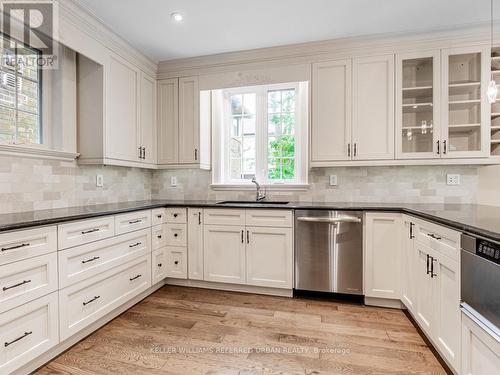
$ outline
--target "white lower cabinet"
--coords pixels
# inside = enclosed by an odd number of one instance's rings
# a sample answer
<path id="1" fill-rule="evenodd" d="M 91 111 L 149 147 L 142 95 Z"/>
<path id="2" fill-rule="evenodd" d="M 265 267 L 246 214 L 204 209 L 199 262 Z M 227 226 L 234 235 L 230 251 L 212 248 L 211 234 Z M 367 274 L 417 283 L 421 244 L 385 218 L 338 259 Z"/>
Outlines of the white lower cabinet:
<path id="1" fill-rule="evenodd" d="M 401 221 L 401 215 L 392 213 L 366 213 L 365 218 L 364 275 L 364 293 L 366 297 L 394 299 L 400 299 L 400 285 Z"/>
<path id="2" fill-rule="evenodd" d="M 166 278 L 166 272 L 167 268 L 166 259 L 166 247 L 152 251 L 152 285 L 154 285 Z"/>
<path id="3" fill-rule="evenodd" d="M 461 314 L 461 370 L 461 375 L 487 375 L 498 374 L 500 367 L 500 342 L 496 339 L 484 328 L 464 313 Z"/>
<path id="4" fill-rule="evenodd" d="M 409 216 L 403 215 L 403 230 L 401 236 L 402 240 L 401 253 L 401 300 L 408 310 L 414 314 L 415 314 L 416 302 L 416 293 L 417 284 L 415 281 L 416 271 L 415 267 L 417 263 L 415 255 L 414 240 L 415 235 L 414 229 L 415 225 Z"/>
<path id="5" fill-rule="evenodd" d="M 59 299 L 61 306 L 65 306 L 60 311 L 60 336 L 62 341 L 68 338 L 113 310 L 151 286 L 151 255 L 146 255 L 102 273 L 92 278 L 88 279 L 59 291 Z"/>
<path id="6" fill-rule="evenodd" d="M 187 279 L 187 251 L 186 247 L 179 247 L 167 246 L 164 251 L 165 252 L 166 268 L 166 277 L 181 279 Z"/>
<path id="7" fill-rule="evenodd" d="M 195 208 L 188 208 L 188 244 L 187 248 L 188 266 L 188 278 L 194 280 L 204 280 L 204 272 L 203 267 L 204 263 L 203 254 L 203 209 Z"/>
<path id="8" fill-rule="evenodd" d="M 418 242 L 415 243 L 416 261 L 416 276 L 415 278 L 417 286 L 416 310 L 415 317 L 421 329 L 430 336 L 432 336 L 435 330 L 435 311 L 436 297 L 435 288 L 433 287 L 434 281 L 430 276 L 431 266 L 431 255 L 434 252 L 428 247 Z"/>
<path id="9" fill-rule="evenodd" d="M 0 374 L 8 374 L 24 365 L 50 349 L 59 343 L 58 310 L 58 294 L 55 292 L 8 311 L 0 315 L 0 339 L 1 343 L 0 356 Z"/>
<path id="10" fill-rule="evenodd" d="M 246 227 L 246 238 L 247 242 L 246 251 L 246 269 L 247 273 L 246 277 L 248 285 L 291 289 L 293 277 L 293 236 L 291 228 Z"/>
<path id="11" fill-rule="evenodd" d="M 204 280 L 209 281 L 227 283 L 245 284 L 246 280 L 245 273 L 245 247 L 244 238 L 245 226 L 214 225 L 204 225 Z"/>

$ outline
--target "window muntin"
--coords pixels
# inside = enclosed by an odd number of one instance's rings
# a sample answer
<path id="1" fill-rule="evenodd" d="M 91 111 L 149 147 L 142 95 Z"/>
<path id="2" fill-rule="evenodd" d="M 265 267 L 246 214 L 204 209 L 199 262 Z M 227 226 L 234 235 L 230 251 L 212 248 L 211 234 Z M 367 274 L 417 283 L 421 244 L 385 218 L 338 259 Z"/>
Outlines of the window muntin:
<path id="1" fill-rule="evenodd" d="M 0 143 L 17 144 L 42 144 L 41 119 L 41 74 L 39 68 L 26 65 L 26 61 L 30 61 L 34 59 L 22 59 L 26 55 L 40 55 L 39 51 L 25 46 L 0 34 Z"/>

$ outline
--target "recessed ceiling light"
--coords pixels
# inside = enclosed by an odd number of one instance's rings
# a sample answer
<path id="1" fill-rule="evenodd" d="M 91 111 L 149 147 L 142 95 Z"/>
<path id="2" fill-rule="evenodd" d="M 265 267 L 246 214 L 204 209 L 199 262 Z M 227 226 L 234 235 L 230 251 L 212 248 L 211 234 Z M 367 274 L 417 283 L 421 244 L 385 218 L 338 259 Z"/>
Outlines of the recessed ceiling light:
<path id="1" fill-rule="evenodd" d="M 177 12 L 173 12 L 175 13 L 171 13 L 171 18 L 174 22 L 179 23 L 181 23 L 183 20 L 183 15 Z"/>

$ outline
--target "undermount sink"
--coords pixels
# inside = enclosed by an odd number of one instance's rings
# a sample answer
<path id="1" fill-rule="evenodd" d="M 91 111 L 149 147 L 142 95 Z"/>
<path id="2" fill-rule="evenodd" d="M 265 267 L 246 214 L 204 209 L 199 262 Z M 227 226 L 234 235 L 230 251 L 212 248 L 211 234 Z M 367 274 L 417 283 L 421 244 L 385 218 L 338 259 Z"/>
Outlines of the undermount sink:
<path id="1" fill-rule="evenodd" d="M 289 202 L 279 201 L 222 201 L 215 204 L 220 205 L 228 204 L 241 205 L 253 205 L 258 204 L 277 205 L 285 205 L 289 204 Z"/>

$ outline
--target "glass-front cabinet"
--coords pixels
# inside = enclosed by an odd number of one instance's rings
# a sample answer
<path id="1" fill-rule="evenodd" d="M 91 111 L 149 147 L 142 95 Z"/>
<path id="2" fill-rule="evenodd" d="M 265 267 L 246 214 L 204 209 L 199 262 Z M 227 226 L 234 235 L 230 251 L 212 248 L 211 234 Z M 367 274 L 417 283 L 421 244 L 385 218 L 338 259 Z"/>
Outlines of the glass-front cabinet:
<path id="1" fill-rule="evenodd" d="M 456 49 L 437 50 L 397 55 L 396 136 L 396 158 L 401 159 L 422 159 L 488 157 L 490 152 L 490 111 L 485 92 L 489 79 L 489 52 L 487 48 L 462 48 Z"/>
<path id="2" fill-rule="evenodd" d="M 496 158 L 500 158 L 500 89 L 497 94 L 496 102 L 491 104 L 491 125 L 490 132 L 491 136 L 490 145 L 491 156 Z M 500 86 L 500 47 L 494 47 L 491 52 L 491 73 L 492 77 L 497 83 L 497 87 Z"/>
<path id="3" fill-rule="evenodd" d="M 396 142 L 396 156 L 400 159 L 433 158 L 437 156 L 437 142 L 439 138 L 440 123 L 439 102 L 439 81 L 440 55 L 438 50 L 420 53 L 397 55 L 397 76 L 396 121 L 397 125 Z"/>

